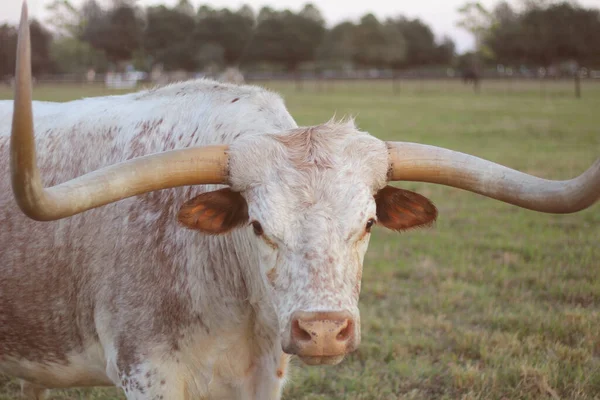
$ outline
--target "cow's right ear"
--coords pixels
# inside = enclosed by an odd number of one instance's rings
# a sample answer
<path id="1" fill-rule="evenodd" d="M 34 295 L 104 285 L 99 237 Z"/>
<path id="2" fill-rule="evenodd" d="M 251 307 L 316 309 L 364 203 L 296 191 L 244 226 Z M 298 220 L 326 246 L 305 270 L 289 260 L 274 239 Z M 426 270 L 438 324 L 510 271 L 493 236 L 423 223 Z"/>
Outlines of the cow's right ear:
<path id="1" fill-rule="evenodd" d="M 437 209 L 430 200 L 420 194 L 399 188 L 390 186 L 386 186 L 375 195 L 377 210 L 378 223 L 392 230 L 401 231 L 420 226 L 426 226 L 434 222 L 437 216 Z"/>
<path id="2" fill-rule="evenodd" d="M 228 232 L 237 227 L 249 222 L 247 203 L 240 193 L 235 192 L 228 188 L 224 188 L 219 190 L 203 193 L 188 201 L 180 208 L 178 215 L 178 221 L 188 228 L 199 230 L 205 233 L 212 234 L 222 234 Z"/>

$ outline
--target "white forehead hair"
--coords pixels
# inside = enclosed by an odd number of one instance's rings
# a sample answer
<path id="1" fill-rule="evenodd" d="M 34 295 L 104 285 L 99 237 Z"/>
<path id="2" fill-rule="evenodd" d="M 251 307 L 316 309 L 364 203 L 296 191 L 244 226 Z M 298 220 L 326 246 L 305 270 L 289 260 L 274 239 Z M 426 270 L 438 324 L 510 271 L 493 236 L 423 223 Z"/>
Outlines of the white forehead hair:
<path id="1" fill-rule="evenodd" d="M 374 193 L 386 185 L 389 158 L 385 142 L 357 129 L 352 118 L 341 122 L 331 121 L 321 125 L 293 129 L 289 131 L 276 134 L 249 136 L 236 141 L 230 148 L 230 183 L 233 190 L 244 191 L 257 186 L 272 187 L 285 187 L 292 190 L 299 196 L 313 197 L 301 200 L 311 203 L 314 201 L 314 192 L 328 187 L 356 183 L 366 184 Z"/>

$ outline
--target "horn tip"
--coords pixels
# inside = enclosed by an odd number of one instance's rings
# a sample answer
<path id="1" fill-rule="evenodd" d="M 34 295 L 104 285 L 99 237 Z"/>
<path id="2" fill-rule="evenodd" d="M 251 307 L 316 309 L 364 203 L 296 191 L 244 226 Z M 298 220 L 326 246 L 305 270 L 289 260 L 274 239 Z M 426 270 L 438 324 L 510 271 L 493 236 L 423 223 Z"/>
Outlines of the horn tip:
<path id="1" fill-rule="evenodd" d="M 24 0 L 22 5 L 21 16 L 21 24 L 27 21 L 28 19 L 28 7 L 27 2 L 28 1 Z"/>

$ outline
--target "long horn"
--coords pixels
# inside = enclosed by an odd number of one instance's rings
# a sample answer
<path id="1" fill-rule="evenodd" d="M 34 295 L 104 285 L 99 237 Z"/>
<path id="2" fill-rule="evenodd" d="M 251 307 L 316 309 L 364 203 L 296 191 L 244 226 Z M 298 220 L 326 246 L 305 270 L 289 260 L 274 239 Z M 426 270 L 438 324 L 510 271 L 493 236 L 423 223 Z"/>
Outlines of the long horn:
<path id="1" fill-rule="evenodd" d="M 12 186 L 17 203 L 23 212 L 32 219 L 43 221 L 60 219 L 129 197 L 157 190 L 187 185 L 227 183 L 228 160 L 227 146 L 210 146 L 170 151 L 138 158 L 110 166 L 50 188 L 43 188 L 37 166 L 33 125 L 32 100 L 30 37 L 27 6 L 24 2 L 21 16 L 17 52 L 17 62 L 11 144 L 11 164 Z"/>
<path id="2" fill-rule="evenodd" d="M 390 162 L 389 181 L 416 181 L 440 184 L 463 189 L 524 208 L 547 213 L 573 213 L 589 207 L 600 198 L 600 158 L 582 175 L 570 180 L 562 181 L 547 180 L 523 173 L 492 162 L 466 154 L 438 147 L 406 142 L 388 142 Z"/>

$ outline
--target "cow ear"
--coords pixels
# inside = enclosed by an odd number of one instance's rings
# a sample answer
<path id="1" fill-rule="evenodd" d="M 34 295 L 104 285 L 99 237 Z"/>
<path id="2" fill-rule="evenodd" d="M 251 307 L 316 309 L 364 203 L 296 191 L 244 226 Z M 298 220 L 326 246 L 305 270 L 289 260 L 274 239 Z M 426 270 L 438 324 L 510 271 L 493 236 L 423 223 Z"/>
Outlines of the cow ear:
<path id="1" fill-rule="evenodd" d="M 235 192 L 228 188 L 218 190 L 204 193 L 188 201 L 180 208 L 178 215 L 178 221 L 188 228 L 199 230 L 205 233 L 212 234 L 221 234 L 229 231 L 248 222 L 248 208 L 245 200 L 240 193 Z"/>
<path id="2" fill-rule="evenodd" d="M 429 225 L 433 223 L 437 216 L 437 209 L 427 198 L 419 194 L 390 186 L 386 186 L 375 195 L 378 223 L 390 229 L 397 231 L 405 230 L 410 228 Z"/>

